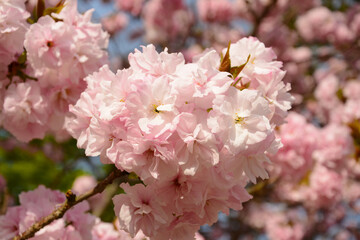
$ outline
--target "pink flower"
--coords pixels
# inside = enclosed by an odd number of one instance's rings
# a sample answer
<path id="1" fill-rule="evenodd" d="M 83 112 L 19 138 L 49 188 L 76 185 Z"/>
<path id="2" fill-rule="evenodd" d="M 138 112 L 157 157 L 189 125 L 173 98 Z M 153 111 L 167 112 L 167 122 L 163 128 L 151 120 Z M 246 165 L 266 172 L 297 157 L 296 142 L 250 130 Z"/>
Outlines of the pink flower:
<path id="1" fill-rule="evenodd" d="M 294 223 L 291 219 L 287 219 L 287 217 L 282 215 L 277 215 L 279 216 L 274 215 L 276 216 L 270 216 L 270 218 L 266 223 L 266 231 L 268 235 L 271 240 L 302 240 L 305 234 L 305 228 L 304 224 L 298 221 Z"/>
<path id="2" fill-rule="evenodd" d="M 291 89 L 289 82 L 285 85 L 283 81 L 282 81 L 286 71 L 273 71 L 265 75 L 259 75 L 253 74 L 258 78 L 250 83 L 249 89 L 256 89 L 260 91 L 263 95 L 269 102 L 271 111 L 273 112 L 273 116 L 271 118 L 271 123 L 275 123 L 276 125 L 280 125 L 284 123 L 284 119 L 287 115 L 287 111 L 289 111 L 294 100 L 294 98 L 289 92 Z"/>
<path id="3" fill-rule="evenodd" d="M 222 151 L 227 152 L 232 156 L 244 156 L 243 161 L 239 161 L 235 157 L 232 161 L 245 171 L 248 177 L 254 182 L 256 182 L 255 177 L 260 175 L 263 179 L 268 177 L 262 165 L 262 161 L 266 161 L 266 157 L 262 155 L 265 150 L 270 147 L 275 138 L 274 133 L 268 118 L 270 111 L 268 102 L 254 90 L 246 90 L 240 91 L 234 88 L 230 88 L 228 96 L 224 96 L 217 97 L 214 101 L 214 106 L 208 121 L 208 125 L 211 130 L 224 148 Z M 235 166 L 231 165 L 233 169 L 236 169 Z M 261 155 L 257 156 L 258 152 Z"/>
<path id="4" fill-rule="evenodd" d="M 286 179 L 293 181 L 298 181 L 304 177 L 307 172 L 311 169 L 314 162 L 312 156 L 317 147 L 320 131 L 311 124 L 307 123 L 306 119 L 301 115 L 294 112 L 291 112 L 286 119 L 287 123 L 279 127 L 279 136 L 283 145 L 277 154 L 272 156 L 271 159 L 274 164 L 275 172 L 278 171 L 280 175 Z"/>
<path id="5" fill-rule="evenodd" d="M 160 226 L 162 224 L 166 224 L 168 221 L 170 213 L 166 213 L 165 211 L 157 201 L 156 197 L 153 194 L 153 189 L 150 187 L 145 187 L 144 185 L 138 184 L 132 187 L 127 184 L 120 184 L 126 193 L 126 195 L 122 194 L 114 197 L 113 200 L 115 207 L 115 213 L 118 217 L 121 228 L 129 232 L 134 237 L 140 229 L 144 232 L 144 234 L 150 237 L 155 235 L 156 231 Z"/>
<path id="6" fill-rule="evenodd" d="M 297 18 L 296 25 L 297 28 L 303 38 L 308 41 L 312 41 L 317 40 L 324 41 L 327 37 L 334 29 L 336 25 L 335 19 L 333 14 L 327 7 L 320 6 L 310 10 L 301 16 Z"/>
<path id="7" fill-rule="evenodd" d="M 13 207 L 9 208 L 5 216 L 0 216 L 0 232 L 2 239 L 11 239 L 16 235 L 25 231 L 36 222 L 52 213 L 56 208 L 66 200 L 65 194 L 61 193 L 61 192 L 48 189 L 41 185 L 33 191 L 25 192 L 19 194 L 20 206 Z M 89 206 L 86 201 L 84 201 L 67 211 L 63 217 L 55 221 L 38 231 L 32 239 L 35 240 L 60 239 L 91 239 L 92 234 L 91 231 L 95 223 L 96 218 L 90 214 L 85 212 L 89 210 Z"/>
<path id="8" fill-rule="evenodd" d="M 332 109 L 340 104 L 340 101 L 336 95 L 336 93 L 339 87 L 339 79 L 334 75 L 329 75 L 325 77 L 324 77 L 318 85 L 315 91 L 315 95 L 322 107 L 326 109 L 324 110 L 328 110 Z"/>
<path id="9" fill-rule="evenodd" d="M 95 187 L 97 183 L 96 179 L 93 176 L 89 175 L 85 175 L 83 176 L 77 177 L 74 182 L 72 188 L 73 192 L 78 195 L 79 194 L 83 194 Z"/>
<path id="10" fill-rule="evenodd" d="M 348 99 L 359 100 L 360 98 L 360 84 L 359 79 L 356 79 L 346 82 L 346 84 L 343 90 L 343 92 L 344 96 Z"/>
<path id="11" fill-rule="evenodd" d="M 167 42 L 167 41 L 185 37 L 189 30 L 193 22 L 193 16 L 182 0 L 174 0 L 170 2 L 163 0 L 154 0 L 149 2 L 145 5 L 144 12 L 144 18 L 145 24 L 146 38 L 148 42 L 154 42 L 158 43 Z M 165 22 L 164 19 L 168 19 Z"/>
<path id="12" fill-rule="evenodd" d="M 282 66 L 282 63 L 278 61 L 273 61 L 276 59 L 276 55 L 271 48 L 266 48 L 265 45 L 256 38 L 252 37 L 247 38 L 243 38 L 238 41 L 230 46 L 230 58 L 232 66 L 239 66 L 245 63 L 250 55 L 249 61 L 245 67 L 239 75 L 247 78 L 252 79 L 254 73 L 259 74 L 267 74 L 273 71 L 279 71 Z M 223 52 L 225 55 L 225 48 Z"/>
<path id="13" fill-rule="evenodd" d="M 154 45 L 150 44 L 150 45 L 142 47 L 142 52 L 136 49 L 135 48 L 135 53 L 129 53 L 129 62 L 134 71 L 140 71 L 147 74 L 158 76 L 165 74 L 173 74 L 176 70 L 176 69 L 184 64 L 184 56 L 180 53 L 171 53 L 169 54 L 167 48 L 159 54 L 156 50 Z"/>
<path id="14" fill-rule="evenodd" d="M 316 208 L 323 207 L 332 207 L 342 199 L 343 185 L 343 178 L 340 174 L 321 165 L 317 165 L 312 172 L 310 178 L 310 183 L 309 188 L 306 195 L 308 200 L 305 204 L 316 207 Z"/>
<path id="15" fill-rule="evenodd" d="M 20 229 L 19 227 L 20 233 L 24 231 L 37 221 L 53 212 L 58 204 L 60 204 L 64 202 L 66 198 L 65 198 L 64 194 L 58 191 L 53 191 L 44 187 L 44 186 L 40 185 L 36 190 L 28 192 L 24 192 L 19 195 L 19 199 L 21 206 L 23 209 L 22 213 L 20 214 L 21 218 Z M 47 198 L 43 198 L 43 196 L 47 196 Z"/>
<path id="16" fill-rule="evenodd" d="M 234 154 L 247 150 L 252 145 L 262 143 L 272 131 L 269 121 L 268 116 L 270 112 L 269 106 L 267 102 L 263 97 L 259 96 L 257 91 L 251 90 L 246 90 L 240 91 L 233 88 L 228 90 L 229 94 L 226 97 L 220 96 L 215 99 L 213 109 L 210 113 L 210 118 L 207 125 L 222 143 L 224 147 Z"/>
<path id="17" fill-rule="evenodd" d="M 6 92 L 2 114 L 2 119 L 4 127 L 19 139 L 19 140 L 27 142 L 34 138 L 43 138 L 47 129 L 46 125 L 49 115 L 49 106 L 42 96 L 41 90 L 36 81 L 28 81 L 24 83 L 12 84 Z"/>
<path id="18" fill-rule="evenodd" d="M 119 9 L 124 11 L 129 12 L 133 15 L 136 16 L 140 15 L 143 6 L 144 0 L 116 0 L 115 4 Z"/>
<path id="19" fill-rule="evenodd" d="M 61 67 L 63 64 L 71 59 L 75 53 L 74 34 L 74 30 L 67 24 L 61 21 L 56 22 L 49 16 L 45 16 L 40 18 L 38 22 L 32 25 L 26 35 L 24 45 L 27 51 L 27 55 L 29 62 L 34 69 L 51 68 Z"/>
<path id="20" fill-rule="evenodd" d="M 123 239 L 125 240 L 125 238 L 120 237 L 120 232 L 115 230 L 113 224 L 109 223 L 107 223 L 101 222 L 98 218 L 96 223 L 92 230 L 92 239 L 95 240 L 116 240 Z"/>
<path id="21" fill-rule="evenodd" d="M 23 45 L 25 34 L 28 29 L 29 25 L 26 21 L 27 18 L 30 17 L 30 13 L 25 10 L 25 6 L 23 1 L 11 0 L 4 0 L 0 2 L 0 48 L 7 52 L 13 56 L 17 53 L 19 54 L 23 52 Z M 9 59 L 8 65 L 12 59 Z"/>
<path id="22" fill-rule="evenodd" d="M 22 207 L 11 207 L 13 208 L 9 208 L 5 215 L 1 215 L 0 218 L 0 236 L 2 236 L 2 238 L 6 240 L 11 239 L 21 232 L 20 230 L 19 232 L 19 224 L 21 220 L 20 212 L 22 211 Z"/>
<path id="23" fill-rule="evenodd" d="M 231 3 L 227 0 L 201 0 L 197 2 L 197 5 L 200 17 L 203 21 L 212 22 L 227 22 L 231 21 L 234 13 L 233 12 L 233 8 Z"/>
<path id="24" fill-rule="evenodd" d="M 198 232 L 196 232 L 195 235 L 195 240 L 205 240 L 205 238 Z"/>
<path id="25" fill-rule="evenodd" d="M 354 152 L 354 146 L 353 139 L 350 133 L 350 129 L 344 126 L 340 125 L 331 124 L 322 129 L 320 136 L 321 141 L 319 141 L 317 150 L 313 153 L 313 157 L 320 163 L 330 168 L 335 169 L 340 169 L 344 166 L 346 159 L 350 158 Z"/>
<path id="26" fill-rule="evenodd" d="M 265 47 L 259 50 L 272 55 L 261 59 L 260 65 L 270 65 L 268 73 L 257 73 L 249 68 L 248 76 L 253 82 L 252 89 L 240 90 L 231 85 L 234 81 L 227 72 L 219 72 L 220 56 L 213 50 L 209 50 L 196 57 L 195 62 L 185 64 L 182 54 L 170 54 L 166 51 L 157 54 L 153 45 L 149 45 L 129 56 L 130 67 L 113 74 L 106 65 L 87 78 L 88 87 L 82 94 L 76 105 L 69 107 L 74 116 L 67 119 L 67 125 L 72 135 L 78 139 L 78 145 L 86 149 L 85 154 L 93 156 L 99 155 L 102 162 L 113 163 L 118 169 L 136 173 L 146 186 L 140 185 L 130 186 L 126 184 L 121 185 L 127 194 L 114 197 L 115 209 L 121 228 L 133 236 L 141 230 L 148 236 L 160 239 L 170 239 L 181 239 L 192 238 L 202 224 L 212 224 L 217 220 L 218 212 L 229 213 L 229 207 L 240 211 L 242 203 L 252 198 L 246 191 L 245 186 L 249 180 L 256 182 L 256 177 L 267 178 L 264 162 L 268 162 L 267 153 L 274 154 L 280 147 L 280 141 L 275 138 L 274 128 L 282 121 L 292 99 L 287 92 L 289 88 L 281 81 L 284 74 L 278 67 L 282 64 L 272 61 L 274 57 Z"/>
<path id="27" fill-rule="evenodd" d="M 118 32 L 119 32 L 127 26 L 128 22 L 126 15 L 122 13 L 117 13 L 116 15 L 112 15 L 108 17 L 102 19 L 102 24 L 104 28 L 107 32 L 112 35 Z"/>

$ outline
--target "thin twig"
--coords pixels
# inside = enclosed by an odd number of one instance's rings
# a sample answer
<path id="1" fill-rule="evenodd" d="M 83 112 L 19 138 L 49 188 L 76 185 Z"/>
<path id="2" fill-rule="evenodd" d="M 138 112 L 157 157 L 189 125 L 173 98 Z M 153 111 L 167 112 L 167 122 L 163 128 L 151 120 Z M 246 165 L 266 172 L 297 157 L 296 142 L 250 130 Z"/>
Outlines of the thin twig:
<path id="1" fill-rule="evenodd" d="M 129 173 L 123 172 L 117 169 L 116 169 L 107 177 L 96 185 L 93 189 L 84 194 L 77 196 L 69 190 L 66 194 L 67 200 L 59 207 L 50 214 L 31 226 L 31 227 L 21 234 L 13 238 L 13 240 L 24 240 L 33 237 L 37 231 L 38 231 L 55 220 L 63 217 L 67 210 L 79 203 L 99 193 L 103 192 L 107 185 L 111 184 L 114 179 L 122 177 L 122 182 L 127 182 Z"/>
<path id="2" fill-rule="evenodd" d="M 253 36 L 257 36 L 259 28 L 260 25 L 262 21 L 269 13 L 272 8 L 277 4 L 277 0 L 272 0 L 271 3 L 266 6 L 263 10 L 260 15 L 257 15 L 255 11 L 251 8 L 249 0 L 246 0 L 246 4 L 247 4 L 249 10 L 253 16 L 254 18 L 254 26 L 251 34 L 249 35 Z"/>
<path id="3" fill-rule="evenodd" d="M 0 197 L 3 199 L 0 199 L 0 215 L 5 214 L 8 206 L 9 198 L 9 194 L 7 188 L 5 187 L 4 191 L 1 193 L 0 191 Z M 1 196 L 2 195 L 4 196 Z"/>

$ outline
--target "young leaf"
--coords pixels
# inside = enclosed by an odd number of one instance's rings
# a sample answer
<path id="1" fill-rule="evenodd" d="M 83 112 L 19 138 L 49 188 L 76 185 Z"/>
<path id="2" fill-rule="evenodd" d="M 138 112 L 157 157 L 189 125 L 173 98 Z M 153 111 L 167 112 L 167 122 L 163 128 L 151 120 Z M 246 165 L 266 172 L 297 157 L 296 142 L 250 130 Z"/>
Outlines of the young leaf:
<path id="1" fill-rule="evenodd" d="M 61 12 L 61 11 L 64 7 L 65 6 L 64 1 L 65 0 L 60 0 L 57 4 L 56 6 L 47 8 L 46 10 L 45 8 L 43 15 L 50 15 L 50 17 L 52 13 L 57 13 L 57 14 Z"/>
<path id="2" fill-rule="evenodd" d="M 231 67 L 231 63 L 229 54 L 231 42 L 229 42 L 228 46 L 227 51 L 220 64 L 219 71 L 228 72 L 230 72 Z"/>
<path id="3" fill-rule="evenodd" d="M 43 0 L 38 0 L 37 4 L 35 8 L 34 15 L 35 21 L 36 23 L 38 19 L 42 16 L 43 16 L 43 15 L 45 8 L 45 1 Z"/>
<path id="4" fill-rule="evenodd" d="M 27 53 L 25 49 L 24 51 L 18 58 L 18 63 L 21 64 L 25 64 L 27 59 Z"/>
<path id="5" fill-rule="evenodd" d="M 249 61 L 251 56 L 249 53 L 247 60 L 244 64 L 241 65 L 236 67 L 232 67 L 230 68 L 230 72 L 235 80 L 236 78 L 244 68 Z"/>

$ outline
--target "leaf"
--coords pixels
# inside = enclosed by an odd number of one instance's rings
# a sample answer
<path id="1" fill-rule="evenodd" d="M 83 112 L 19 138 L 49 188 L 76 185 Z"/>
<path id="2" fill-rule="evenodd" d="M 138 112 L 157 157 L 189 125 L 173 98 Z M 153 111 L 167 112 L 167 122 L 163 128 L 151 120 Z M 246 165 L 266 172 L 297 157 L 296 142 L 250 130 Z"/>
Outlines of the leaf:
<path id="1" fill-rule="evenodd" d="M 24 51 L 18 58 L 18 63 L 21 64 L 25 64 L 27 59 L 27 53 L 25 49 Z"/>
<path id="2" fill-rule="evenodd" d="M 43 14 L 44 16 L 47 15 L 51 16 L 52 13 L 57 13 L 57 14 L 61 12 L 61 11 L 64 7 L 65 6 L 64 1 L 65 0 L 60 0 L 57 4 L 56 6 L 47 8 L 48 9 L 45 9 Z"/>
<path id="3" fill-rule="evenodd" d="M 336 93 L 337 98 L 343 103 L 345 103 L 347 99 L 346 98 L 343 93 L 343 89 L 339 88 Z"/>
<path id="4" fill-rule="evenodd" d="M 304 177 L 300 180 L 299 185 L 303 185 L 308 186 L 310 185 L 310 178 L 312 171 L 310 170 L 303 176 Z"/>
<path id="5" fill-rule="evenodd" d="M 45 1 L 43 0 L 38 0 L 36 7 L 35 5 L 34 14 L 34 19 L 36 23 L 38 19 L 42 16 L 43 16 L 43 13 L 45 9 Z"/>
<path id="6" fill-rule="evenodd" d="M 30 24 L 34 24 L 35 22 L 30 16 L 26 21 Z"/>
<path id="7" fill-rule="evenodd" d="M 235 80 L 236 78 L 244 68 L 249 61 L 251 56 L 249 53 L 247 60 L 244 64 L 241 65 L 236 67 L 232 67 L 230 68 L 230 72 Z"/>
<path id="8" fill-rule="evenodd" d="M 231 63 L 229 54 L 231 42 L 229 42 L 226 54 L 225 55 L 222 59 L 220 64 L 219 71 L 226 72 L 230 72 L 231 67 Z"/>
<path id="9" fill-rule="evenodd" d="M 248 89 L 250 85 L 250 82 L 249 82 L 245 84 L 243 84 L 237 89 L 241 90 Z"/>

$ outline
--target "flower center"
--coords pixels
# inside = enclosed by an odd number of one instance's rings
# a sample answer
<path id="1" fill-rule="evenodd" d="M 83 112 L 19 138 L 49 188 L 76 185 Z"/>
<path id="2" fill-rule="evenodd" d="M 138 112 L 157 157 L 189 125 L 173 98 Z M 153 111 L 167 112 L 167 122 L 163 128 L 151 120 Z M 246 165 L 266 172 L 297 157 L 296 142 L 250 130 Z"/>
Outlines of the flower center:
<path id="1" fill-rule="evenodd" d="M 234 120 L 236 125 L 237 124 L 243 124 L 245 119 L 244 117 L 241 117 L 236 114 L 236 118 Z"/>
<path id="2" fill-rule="evenodd" d="M 54 46 L 54 42 L 50 41 L 47 42 L 47 47 L 51 48 L 52 47 Z"/>
<path id="3" fill-rule="evenodd" d="M 153 105 L 153 110 L 155 113 L 159 113 L 161 112 L 157 109 L 158 105 L 154 104 Z"/>

